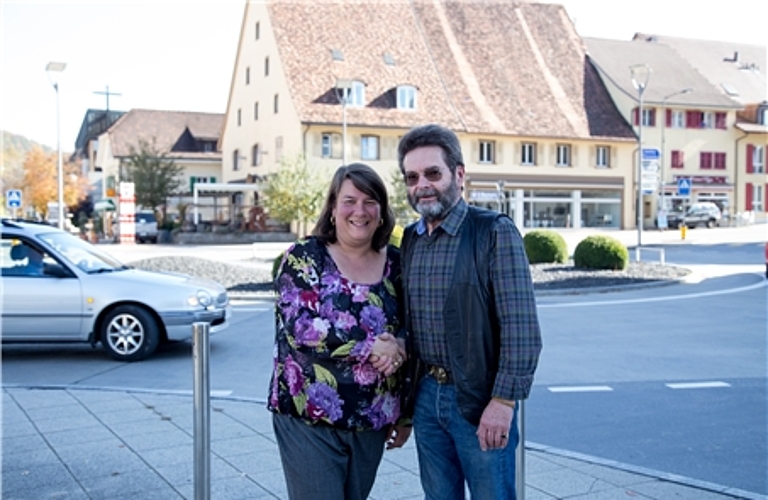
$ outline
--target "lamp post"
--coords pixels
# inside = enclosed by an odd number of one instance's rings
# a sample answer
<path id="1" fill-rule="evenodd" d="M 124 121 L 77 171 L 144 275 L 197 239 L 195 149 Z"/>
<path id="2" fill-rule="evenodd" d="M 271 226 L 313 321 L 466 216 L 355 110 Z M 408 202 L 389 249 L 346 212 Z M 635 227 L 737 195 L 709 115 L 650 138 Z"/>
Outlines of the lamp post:
<path id="1" fill-rule="evenodd" d="M 504 192 L 505 180 L 500 180 L 496 182 L 497 193 L 498 213 L 503 213 Z"/>
<path id="2" fill-rule="evenodd" d="M 659 201 L 658 205 L 660 209 L 666 210 L 665 189 L 665 165 L 666 161 L 665 150 L 665 130 L 666 122 L 667 100 L 675 96 L 693 92 L 693 88 L 688 87 L 684 89 L 674 92 L 664 97 L 662 101 L 662 109 L 664 114 L 662 122 L 661 135 L 661 154 L 660 177 L 660 183 L 661 185 Z"/>
<path id="3" fill-rule="evenodd" d="M 66 67 L 66 63 L 58 62 L 48 62 L 46 69 L 49 79 L 55 90 L 56 94 L 56 111 L 57 133 L 57 150 L 58 154 L 57 165 L 58 187 L 58 225 L 59 229 L 64 229 L 64 186 L 63 167 L 62 152 L 60 144 L 60 114 L 59 95 L 58 74 L 64 71 Z"/>
<path id="4" fill-rule="evenodd" d="M 637 174 L 637 226 L 638 248 L 642 246 L 642 237 L 643 215 L 642 211 L 643 205 L 642 180 L 642 154 L 643 110 L 643 95 L 648 83 L 652 69 L 646 64 L 637 64 L 630 67 L 632 82 L 638 93 L 639 108 L 638 109 L 638 151 Z"/>
<path id="5" fill-rule="evenodd" d="M 346 111 L 352 87 L 352 81 L 348 79 L 337 79 L 335 90 L 337 98 L 342 105 L 342 164 L 347 165 L 347 149 L 346 145 L 347 141 L 347 128 Z"/>

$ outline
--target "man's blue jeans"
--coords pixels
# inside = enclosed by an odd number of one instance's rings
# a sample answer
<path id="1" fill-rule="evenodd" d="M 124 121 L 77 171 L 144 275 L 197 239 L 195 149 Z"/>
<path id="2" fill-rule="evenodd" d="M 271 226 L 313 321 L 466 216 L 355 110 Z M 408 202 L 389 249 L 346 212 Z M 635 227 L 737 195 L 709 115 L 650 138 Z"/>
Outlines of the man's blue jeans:
<path id="1" fill-rule="evenodd" d="M 482 451 L 476 434 L 477 428 L 465 419 L 458 410 L 455 387 L 451 384 L 440 384 L 430 376 L 425 376 L 419 384 L 413 422 L 419 462 L 422 486 L 427 500 L 463 500 L 465 496 L 465 480 L 468 485 L 472 500 L 512 500 L 516 499 L 515 484 L 515 450 L 519 440 L 516 409 L 509 433 L 508 445 L 503 449 Z"/>

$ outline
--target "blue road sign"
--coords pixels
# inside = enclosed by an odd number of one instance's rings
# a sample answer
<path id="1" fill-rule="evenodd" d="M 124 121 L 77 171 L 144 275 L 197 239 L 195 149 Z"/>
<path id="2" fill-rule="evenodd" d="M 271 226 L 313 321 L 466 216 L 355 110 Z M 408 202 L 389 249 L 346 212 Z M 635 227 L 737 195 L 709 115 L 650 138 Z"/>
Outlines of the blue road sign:
<path id="1" fill-rule="evenodd" d="M 691 192 L 691 182 L 690 178 L 678 178 L 677 183 L 677 194 L 681 196 L 690 196 Z"/>
<path id="2" fill-rule="evenodd" d="M 8 190 L 6 193 L 6 200 L 7 208 L 20 208 L 22 203 L 22 194 L 21 190 Z"/>
<path id="3" fill-rule="evenodd" d="M 658 149 L 652 148 L 643 148 L 642 151 L 642 159 L 645 160 L 659 160 L 660 158 L 660 152 Z"/>

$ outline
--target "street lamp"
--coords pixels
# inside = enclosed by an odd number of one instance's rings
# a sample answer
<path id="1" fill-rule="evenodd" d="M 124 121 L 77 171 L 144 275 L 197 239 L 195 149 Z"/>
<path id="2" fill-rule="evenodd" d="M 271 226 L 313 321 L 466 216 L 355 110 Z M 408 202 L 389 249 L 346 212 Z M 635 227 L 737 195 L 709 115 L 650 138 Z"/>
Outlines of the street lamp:
<path id="1" fill-rule="evenodd" d="M 343 112 L 342 121 L 342 164 L 347 165 L 347 146 L 346 148 L 347 136 L 346 109 L 349 102 L 353 84 L 352 80 L 346 79 L 337 79 L 335 90 L 337 98 L 342 105 Z"/>
<path id="2" fill-rule="evenodd" d="M 58 225 L 59 229 L 64 229 L 64 186 L 63 167 L 62 152 L 60 142 L 60 116 L 59 95 L 58 74 L 64 71 L 66 67 L 66 63 L 58 62 L 48 62 L 46 69 L 49 79 L 55 90 L 56 94 L 56 110 L 57 132 L 57 148 L 58 156 L 57 165 L 58 187 Z"/>
<path id="3" fill-rule="evenodd" d="M 674 92 L 664 97 L 662 101 L 662 108 L 663 112 L 661 134 L 661 154 L 660 177 L 661 180 L 660 199 L 658 204 L 660 209 L 666 210 L 665 189 L 665 165 L 666 161 L 665 150 L 665 128 L 666 122 L 667 100 L 675 96 L 693 92 L 693 88 L 689 87 L 684 89 Z"/>
<path id="4" fill-rule="evenodd" d="M 642 210 L 643 206 L 642 185 L 642 154 L 643 108 L 643 94 L 647 86 L 652 70 L 647 64 L 637 64 L 630 67 L 632 82 L 638 93 L 639 108 L 638 109 L 638 123 L 639 127 L 638 136 L 638 151 L 637 174 L 637 226 L 638 248 L 642 246 L 642 235 L 643 215 Z"/>
<path id="5" fill-rule="evenodd" d="M 498 213 L 503 213 L 504 190 L 505 182 L 504 180 L 500 180 L 496 182 L 497 193 Z"/>

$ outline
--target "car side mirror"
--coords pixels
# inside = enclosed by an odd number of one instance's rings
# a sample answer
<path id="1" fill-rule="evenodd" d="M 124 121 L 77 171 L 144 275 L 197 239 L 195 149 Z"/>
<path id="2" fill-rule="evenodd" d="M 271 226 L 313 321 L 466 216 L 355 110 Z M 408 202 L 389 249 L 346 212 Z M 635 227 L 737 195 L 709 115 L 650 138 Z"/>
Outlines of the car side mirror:
<path id="1" fill-rule="evenodd" d="M 72 276 L 64 267 L 59 264 L 45 264 L 44 269 L 44 275 L 59 278 L 64 278 Z"/>

